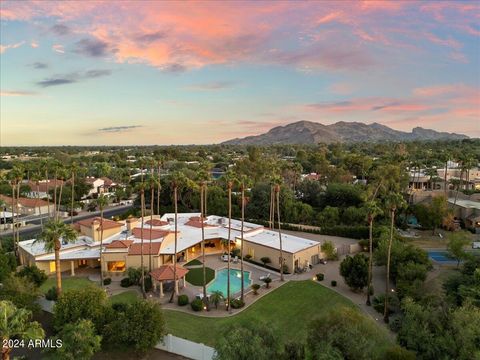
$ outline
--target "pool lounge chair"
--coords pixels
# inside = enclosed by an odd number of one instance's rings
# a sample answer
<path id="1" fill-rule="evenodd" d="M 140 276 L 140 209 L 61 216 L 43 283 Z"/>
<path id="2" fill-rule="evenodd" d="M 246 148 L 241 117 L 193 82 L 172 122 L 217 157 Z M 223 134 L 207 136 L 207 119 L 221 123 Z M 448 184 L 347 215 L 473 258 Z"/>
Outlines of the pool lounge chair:
<path id="1" fill-rule="evenodd" d="M 266 275 L 260 276 L 259 279 L 260 280 L 262 281 L 267 278 L 271 278 L 270 277 L 271 274 L 269 273 Z"/>

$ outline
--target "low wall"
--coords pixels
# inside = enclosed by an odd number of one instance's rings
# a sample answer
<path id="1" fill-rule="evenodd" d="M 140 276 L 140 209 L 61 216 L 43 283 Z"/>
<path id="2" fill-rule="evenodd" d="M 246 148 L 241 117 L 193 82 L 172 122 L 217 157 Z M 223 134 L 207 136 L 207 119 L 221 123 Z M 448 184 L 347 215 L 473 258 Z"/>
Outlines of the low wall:
<path id="1" fill-rule="evenodd" d="M 179 355 L 192 359 L 197 360 L 213 360 L 215 353 L 215 349 L 205 345 L 197 343 L 168 334 L 164 338 L 160 343 L 155 346 L 155 348 Z"/>

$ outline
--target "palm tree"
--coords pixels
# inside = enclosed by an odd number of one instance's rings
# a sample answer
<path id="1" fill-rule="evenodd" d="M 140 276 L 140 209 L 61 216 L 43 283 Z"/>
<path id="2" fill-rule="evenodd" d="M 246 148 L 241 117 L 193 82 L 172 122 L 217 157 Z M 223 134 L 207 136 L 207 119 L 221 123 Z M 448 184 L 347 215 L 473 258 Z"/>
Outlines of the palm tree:
<path id="1" fill-rule="evenodd" d="M 390 227 L 390 234 L 387 253 L 386 279 L 385 290 L 384 315 L 384 319 L 385 323 L 389 323 L 388 300 L 389 295 L 390 279 L 390 269 L 391 255 L 391 251 L 393 240 L 395 215 L 397 210 L 406 206 L 406 203 L 402 195 L 398 193 L 392 193 L 388 195 L 386 200 L 390 213 L 391 220 Z"/>
<path id="2" fill-rule="evenodd" d="M 49 252 L 54 251 L 55 259 L 56 282 L 57 288 L 57 296 L 60 296 L 62 291 L 61 269 L 60 262 L 60 258 L 61 240 L 63 243 L 74 242 L 77 238 L 77 234 L 73 228 L 60 220 L 49 220 L 45 225 L 44 229 L 36 241 L 44 244 L 44 248 Z"/>
<path id="3" fill-rule="evenodd" d="M 171 184 L 172 186 L 174 199 L 174 213 L 175 211 L 174 220 L 175 224 L 174 225 L 174 232 L 175 230 L 174 237 L 174 251 L 173 262 L 174 282 L 174 288 L 169 302 L 172 303 L 176 294 L 177 288 L 176 264 L 177 256 L 177 252 L 178 230 L 178 223 L 177 225 L 178 219 L 178 185 L 176 180 L 174 179 Z M 206 295 L 205 293 L 204 296 Z"/>
<path id="4" fill-rule="evenodd" d="M 227 250 L 228 254 L 227 277 L 227 309 L 230 313 L 231 312 L 230 297 L 230 272 L 231 250 L 231 229 L 232 207 L 232 198 L 231 198 L 233 182 L 230 179 L 227 183 L 228 195 L 228 214 L 229 218 L 228 227 L 228 239 Z"/>
<path id="5" fill-rule="evenodd" d="M 43 220 L 41 215 L 42 215 L 41 211 L 40 198 L 39 183 L 41 179 L 41 173 L 38 171 L 34 171 L 32 174 L 31 179 L 34 183 L 35 181 L 37 196 L 37 201 L 38 209 L 40 217 L 40 220 L 42 228 L 43 228 Z"/>
<path id="6" fill-rule="evenodd" d="M 10 360 L 10 353 L 12 349 L 9 346 L 9 339 L 15 339 L 29 340 L 32 339 L 43 339 L 45 335 L 44 331 L 39 323 L 31 320 L 32 312 L 23 308 L 18 308 L 10 301 L 2 300 L 4 301 L 0 301 L 0 332 L 3 346 L 2 347 L 2 360 Z"/>
<path id="7" fill-rule="evenodd" d="M 241 190 L 241 239 L 240 254 L 241 276 L 241 300 L 244 301 L 244 265 L 243 261 L 244 257 L 244 231 L 245 209 L 245 188 L 248 183 L 249 185 L 249 181 L 247 177 L 242 175 L 240 188 Z"/>
<path id="8" fill-rule="evenodd" d="M 48 171 L 49 164 L 48 160 L 43 160 L 40 167 L 45 169 L 46 188 L 47 200 L 48 217 L 49 219 L 51 214 L 50 209 L 50 200 L 49 189 L 50 185 Z"/>
<path id="9" fill-rule="evenodd" d="M 367 296 L 366 305 L 369 306 L 371 305 L 370 296 L 370 291 L 372 282 L 373 262 L 373 224 L 374 218 L 382 213 L 382 211 L 375 200 L 370 200 L 366 205 L 368 212 L 367 218 L 369 226 L 369 254 L 368 275 Z"/>
<path id="10" fill-rule="evenodd" d="M 104 215 L 103 217 L 104 212 L 104 208 L 109 204 L 108 199 L 104 194 L 100 194 L 96 200 L 96 204 L 99 208 L 100 212 L 100 269 L 101 267 L 100 275 L 101 287 L 103 288 L 104 284 L 103 275 L 103 256 L 102 258 L 103 250 L 103 242 L 104 228 L 103 223 Z"/>
<path id="11" fill-rule="evenodd" d="M 201 225 L 201 231 L 202 239 L 201 243 L 202 259 L 202 268 L 203 282 L 202 280 L 203 288 L 203 296 L 202 300 L 209 311 L 207 295 L 206 294 L 206 276 L 205 253 L 205 243 L 204 220 L 204 212 L 206 187 L 204 180 L 200 184 L 200 201 L 201 213 L 200 217 Z"/>
<path id="12" fill-rule="evenodd" d="M 144 260 L 144 226 L 145 204 L 144 184 L 142 180 L 142 182 L 140 185 L 141 208 L 141 284 L 142 294 L 144 298 L 146 298 L 145 285 L 145 281 Z"/>
<path id="13" fill-rule="evenodd" d="M 153 172 L 153 166 L 151 175 L 149 179 L 150 193 L 150 231 L 149 250 L 149 271 L 153 270 L 152 269 L 152 255 L 151 251 L 152 247 L 152 228 L 153 224 L 154 202 L 154 196 L 155 188 L 158 184 L 158 182 Z"/>
<path id="14" fill-rule="evenodd" d="M 51 162 L 54 169 L 54 191 L 53 196 L 54 212 L 54 216 L 57 220 L 57 181 L 58 173 L 60 166 L 59 162 L 55 160 Z"/>
<path id="15" fill-rule="evenodd" d="M 159 156 L 157 158 L 157 175 L 158 179 L 157 188 L 157 214 L 160 215 L 160 203 L 161 185 L 161 181 L 160 174 L 163 161 L 163 157 Z"/>
<path id="16" fill-rule="evenodd" d="M 59 166 L 58 170 L 57 175 L 61 182 L 60 183 L 60 188 L 59 193 L 57 210 L 61 210 L 60 209 L 62 198 L 64 183 L 67 176 L 65 167 L 61 166 Z M 57 215 L 57 219 L 59 218 L 59 214 L 57 211 L 56 217 Z"/>
<path id="17" fill-rule="evenodd" d="M 71 166 L 70 164 L 71 180 L 71 203 L 70 212 L 71 210 L 70 216 L 71 224 L 73 224 L 73 217 L 75 196 L 75 176 L 78 169 L 77 163 L 76 162 L 72 162 Z"/>
<path id="18" fill-rule="evenodd" d="M 280 210 L 280 204 L 279 206 L 280 200 L 280 185 L 276 184 L 274 189 L 276 196 L 276 208 L 277 212 L 278 228 L 279 241 L 280 249 L 280 280 L 284 282 L 284 268 L 283 248 L 281 232 Z"/>
<path id="19" fill-rule="evenodd" d="M 210 296 L 210 301 L 214 304 L 216 309 L 218 309 L 218 306 L 220 302 L 224 300 L 224 297 L 221 291 L 217 290 L 215 291 L 213 291 Z"/>
<path id="20" fill-rule="evenodd" d="M 16 177 L 13 171 L 13 169 L 9 174 L 10 184 L 12 191 L 11 201 L 12 217 L 12 232 L 14 243 L 15 253 L 17 253 L 17 245 L 15 241 L 16 237 L 15 230 L 16 232 L 15 215 L 16 211 L 15 204 L 15 200 L 16 186 L 17 182 Z"/>

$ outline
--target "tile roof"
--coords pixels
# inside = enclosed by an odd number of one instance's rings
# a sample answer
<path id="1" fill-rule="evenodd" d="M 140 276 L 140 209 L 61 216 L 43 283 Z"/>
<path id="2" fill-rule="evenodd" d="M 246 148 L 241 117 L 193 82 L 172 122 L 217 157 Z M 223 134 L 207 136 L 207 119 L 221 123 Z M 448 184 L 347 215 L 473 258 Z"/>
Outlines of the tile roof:
<path id="1" fill-rule="evenodd" d="M 106 248 L 111 249 L 128 249 L 133 242 L 133 240 L 115 240 L 106 246 Z"/>
<path id="2" fill-rule="evenodd" d="M 143 244 L 143 254 L 146 255 L 158 255 L 160 251 L 161 243 L 162 242 L 154 242 L 150 243 L 148 242 Z M 141 255 L 142 245 L 141 243 L 133 243 L 132 245 L 131 243 L 128 253 L 128 255 Z"/>
<path id="3" fill-rule="evenodd" d="M 167 230 L 150 229 L 150 227 L 144 227 L 143 232 L 143 238 L 148 240 L 152 239 L 159 239 L 163 238 L 171 232 Z M 135 238 L 141 238 L 141 228 L 138 227 L 133 229 L 132 233 Z M 151 238 L 150 236 L 151 233 Z"/>
<path id="4" fill-rule="evenodd" d="M 29 208 L 33 208 L 41 206 L 41 207 L 46 206 L 48 205 L 47 201 L 35 198 L 28 198 L 20 197 L 18 200 L 19 205 L 23 207 Z M 0 199 L 4 201 L 7 205 L 11 205 L 12 199 L 11 197 L 5 196 L 0 194 Z"/>
<path id="5" fill-rule="evenodd" d="M 123 225 L 122 224 L 115 221 L 103 218 L 103 230 L 111 229 L 113 228 L 122 227 Z M 99 217 L 93 217 L 95 218 L 90 218 L 78 221 L 76 224 L 83 225 L 81 226 L 91 227 L 93 223 L 95 221 L 99 223 L 101 222 L 101 218 Z M 98 230 L 100 231 L 101 229 L 99 226 Z"/>
<path id="6" fill-rule="evenodd" d="M 152 277 L 153 278 L 158 281 L 169 280 L 173 280 L 174 278 L 174 266 L 171 264 L 166 264 L 168 265 L 163 265 L 156 269 L 150 272 L 150 273 Z M 182 278 L 187 274 L 189 270 L 177 265 L 176 268 L 176 275 L 177 279 L 181 279 Z"/>
<path id="7" fill-rule="evenodd" d="M 50 179 L 47 181 L 44 180 L 39 182 L 38 186 L 38 190 L 41 192 L 49 192 L 47 191 L 55 188 L 55 181 L 54 179 Z M 36 192 L 37 190 L 37 185 L 35 181 L 29 181 L 27 186 L 30 186 L 31 190 Z M 59 179 L 57 179 L 57 187 L 60 187 L 61 184 L 65 184 L 63 180 Z"/>
<path id="8" fill-rule="evenodd" d="M 157 219 L 153 219 L 145 222 L 146 225 L 159 226 L 165 226 L 170 224 L 166 221 L 164 221 Z"/>

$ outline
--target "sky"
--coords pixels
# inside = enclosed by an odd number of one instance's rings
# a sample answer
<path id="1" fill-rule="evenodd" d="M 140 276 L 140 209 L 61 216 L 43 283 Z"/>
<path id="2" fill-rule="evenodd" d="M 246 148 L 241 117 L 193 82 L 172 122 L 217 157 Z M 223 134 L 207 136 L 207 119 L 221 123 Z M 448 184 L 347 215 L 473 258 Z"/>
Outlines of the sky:
<path id="1" fill-rule="evenodd" d="M 372 1 L 251 1 L 196 1 L 186 2 L 164 1 L 9 1 L 0 0 L 0 145 L 131 145 L 208 144 L 265 132 L 274 127 L 302 120 L 331 124 L 340 121 L 377 122 L 401 131 L 409 131 L 416 126 L 480 137 L 480 3 L 472 1 Z"/>

